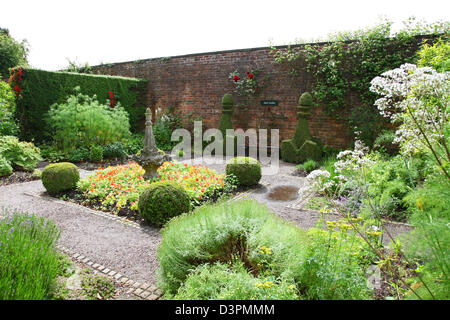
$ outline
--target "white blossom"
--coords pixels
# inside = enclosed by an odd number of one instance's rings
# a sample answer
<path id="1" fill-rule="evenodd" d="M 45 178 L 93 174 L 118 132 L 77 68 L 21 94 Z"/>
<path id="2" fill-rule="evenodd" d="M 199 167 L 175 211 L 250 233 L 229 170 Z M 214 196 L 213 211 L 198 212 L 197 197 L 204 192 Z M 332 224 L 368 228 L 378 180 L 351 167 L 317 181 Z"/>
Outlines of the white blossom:
<path id="1" fill-rule="evenodd" d="M 398 126 L 394 142 L 399 143 L 404 154 L 411 154 L 429 147 L 426 137 L 431 145 L 439 145 L 445 137 L 443 133 L 449 120 L 448 106 L 450 87 L 450 72 L 439 73 L 429 67 L 419 68 L 412 64 L 404 64 L 399 68 L 385 72 L 372 80 L 370 90 L 382 96 L 375 103 L 381 115 L 390 119 L 390 121 Z"/>

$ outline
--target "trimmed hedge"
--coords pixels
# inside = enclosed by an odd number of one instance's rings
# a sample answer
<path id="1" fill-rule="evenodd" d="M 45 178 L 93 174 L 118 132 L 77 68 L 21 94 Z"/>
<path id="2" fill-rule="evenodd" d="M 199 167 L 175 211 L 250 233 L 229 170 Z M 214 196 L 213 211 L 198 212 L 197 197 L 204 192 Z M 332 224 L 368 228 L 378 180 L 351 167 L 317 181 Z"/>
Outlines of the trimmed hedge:
<path id="1" fill-rule="evenodd" d="M 74 164 L 67 162 L 57 163 L 46 166 L 42 172 L 41 179 L 44 186 L 49 194 L 53 195 L 63 191 L 68 190 L 75 188 L 80 178 L 78 168 Z"/>
<path id="2" fill-rule="evenodd" d="M 232 174 L 235 175 L 239 182 L 239 185 L 246 186 L 250 186 L 258 184 L 262 176 L 262 170 L 259 161 L 253 158 L 249 157 L 236 157 L 228 161 L 226 167 L 226 174 L 228 175 Z"/>
<path id="3" fill-rule="evenodd" d="M 145 221 L 158 226 L 162 226 L 172 218 L 186 212 L 189 212 L 190 208 L 190 199 L 188 194 L 183 187 L 172 181 L 162 181 L 153 183 L 146 189 L 142 193 L 139 198 L 138 207 L 140 215 L 144 218 Z"/>
<path id="4" fill-rule="evenodd" d="M 145 107 L 143 98 L 145 93 L 147 80 L 114 76 L 95 75 L 65 72 L 55 72 L 26 68 L 22 68 L 23 77 L 20 83 L 21 92 L 17 100 L 16 113 L 16 117 L 18 120 L 22 139 L 27 140 L 33 140 L 40 142 L 47 140 L 49 136 L 45 119 L 52 104 L 65 102 L 68 95 L 73 94 L 76 86 L 80 86 L 80 92 L 90 96 L 96 95 L 99 102 L 104 104 L 109 98 L 109 91 L 112 91 L 120 103 L 129 114 L 131 130 L 135 131 L 138 122 L 145 117 Z"/>

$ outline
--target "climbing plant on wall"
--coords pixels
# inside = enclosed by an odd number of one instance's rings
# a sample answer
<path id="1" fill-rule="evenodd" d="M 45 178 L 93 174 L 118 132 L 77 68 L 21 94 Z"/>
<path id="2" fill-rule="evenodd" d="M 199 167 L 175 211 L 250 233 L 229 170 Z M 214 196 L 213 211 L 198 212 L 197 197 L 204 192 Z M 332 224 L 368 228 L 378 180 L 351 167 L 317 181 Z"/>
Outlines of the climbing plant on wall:
<path id="1" fill-rule="evenodd" d="M 433 43 L 439 38 L 435 35 L 449 34 L 449 23 L 443 22 L 429 24 L 419 23 L 410 18 L 405 24 L 404 28 L 396 33 L 392 33 L 392 22 L 386 21 L 370 29 L 335 34 L 330 38 L 330 42 L 315 45 L 291 46 L 286 49 L 279 49 L 272 47 L 271 51 L 277 63 L 288 65 L 291 74 L 295 76 L 299 68 L 304 68 L 313 75 L 314 79 L 312 93 L 316 100 L 323 104 L 328 115 L 344 120 L 348 123 L 351 133 L 359 132 L 359 138 L 368 145 L 372 145 L 378 132 L 383 128 L 384 122 L 374 104 L 376 97 L 369 89 L 371 80 L 385 71 L 399 67 L 403 63 L 414 63 L 417 59 L 416 53 L 420 48 L 421 42 Z"/>

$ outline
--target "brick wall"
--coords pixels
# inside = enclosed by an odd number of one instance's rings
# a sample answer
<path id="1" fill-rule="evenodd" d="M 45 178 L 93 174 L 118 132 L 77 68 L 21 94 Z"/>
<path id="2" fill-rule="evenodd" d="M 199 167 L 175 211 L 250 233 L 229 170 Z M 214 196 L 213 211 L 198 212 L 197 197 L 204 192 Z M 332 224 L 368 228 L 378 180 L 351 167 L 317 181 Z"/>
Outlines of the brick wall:
<path id="1" fill-rule="evenodd" d="M 232 93 L 234 86 L 233 82 L 228 75 L 236 69 L 244 77 L 246 71 L 253 67 L 262 68 L 262 77 L 269 76 L 260 94 L 255 98 L 245 100 L 233 93 L 235 105 L 233 117 L 233 123 L 236 128 L 269 128 L 280 129 L 280 139 L 287 139 L 292 137 L 297 123 L 297 102 L 301 92 L 312 90 L 312 76 L 302 69 L 296 78 L 291 77 L 288 70 L 275 63 L 269 48 L 254 48 L 241 50 L 196 54 L 166 58 L 159 58 L 103 65 L 93 67 L 95 73 L 143 78 L 148 80 L 147 106 L 151 106 L 153 110 L 160 108 L 164 111 L 170 106 L 183 115 L 186 127 L 190 127 L 193 120 L 201 116 L 204 128 L 217 128 L 221 111 L 221 100 L 223 95 L 228 92 Z M 344 122 L 326 116 L 323 107 L 313 108 L 309 122 L 311 133 L 321 139 L 323 144 L 339 148 L 346 148 L 352 140 Z M 270 108 L 261 106 L 260 100 L 279 100 L 279 105 Z M 349 101 L 356 99 L 351 97 Z"/>

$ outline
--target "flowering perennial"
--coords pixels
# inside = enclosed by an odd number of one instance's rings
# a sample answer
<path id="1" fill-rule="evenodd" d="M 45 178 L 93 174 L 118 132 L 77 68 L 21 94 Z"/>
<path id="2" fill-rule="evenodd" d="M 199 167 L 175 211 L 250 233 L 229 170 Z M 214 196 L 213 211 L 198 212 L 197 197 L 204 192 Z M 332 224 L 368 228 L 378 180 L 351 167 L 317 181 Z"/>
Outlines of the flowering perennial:
<path id="1" fill-rule="evenodd" d="M 401 144 L 402 153 L 413 154 L 425 148 L 446 143 L 444 134 L 448 127 L 449 120 L 448 103 L 450 95 L 450 72 L 439 73 L 429 67 L 420 68 L 412 64 L 404 64 L 399 68 L 385 72 L 372 80 L 370 90 L 383 96 L 374 102 L 382 115 L 390 119 L 391 123 L 399 124 L 394 142 Z"/>
<path id="2" fill-rule="evenodd" d="M 109 97 L 109 104 L 111 108 L 114 108 L 116 106 L 116 102 L 118 99 L 118 98 L 112 91 L 108 91 Z"/>
<path id="3" fill-rule="evenodd" d="M 22 90 L 22 88 L 20 88 L 20 83 L 23 78 L 23 72 L 21 67 L 20 66 L 16 69 L 17 68 L 12 68 L 11 70 L 11 74 L 9 80 L 9 82 L 14 91 L 17 97 L 19 95 Z"/>
<path id="4" fill-rule="evenodd" d="M 240 96 L 254 96 L 258 94 L 264 83 L 265 82 L 258 83 L 255 76 L 256 72 L 252 72 L 246 71 L 246 78 L 241 78 L 239 73 L 236 70 L 229 75 L 230 80 L 231 78 L 235 85 L 235 89 L 236 93 Z"/>

